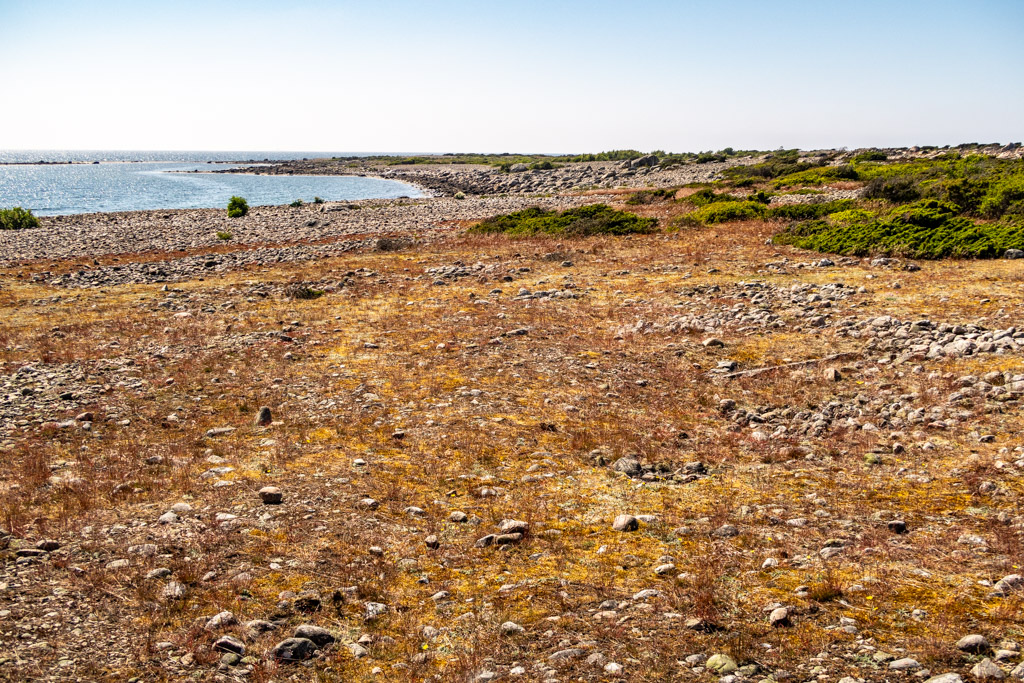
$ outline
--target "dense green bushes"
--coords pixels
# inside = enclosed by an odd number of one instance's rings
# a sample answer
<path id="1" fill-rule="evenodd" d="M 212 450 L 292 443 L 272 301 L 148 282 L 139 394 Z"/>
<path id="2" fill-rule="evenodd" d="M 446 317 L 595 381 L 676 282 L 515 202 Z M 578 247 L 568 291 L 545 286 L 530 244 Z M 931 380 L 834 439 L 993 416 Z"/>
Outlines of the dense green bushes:
<path id="1" fill-rule="evenodd" d="M 1024 249 L 1024 224 L 1005 223 L 991 224 L 976 224 L 969 219 L 958 215 L 960 208 L 952 203 L 929 199 L 893 209 L 882 216 L 863 210 L 852 210 L 836 213 L 825 219 L 796 223 L 772 238 L 776 244 L 784 244 L 831 253 L 861 256 L 875 254 L 897 255 L 915 258 L 970 257 L 981 258 L 1000 257 L 1008 249 Z"/>
<path id="2" fill-rule="evenodd" d="M 896 203 L 905 203 L 915 201 L 921 197 L 920 191 L 912 178 L 900 176 L 893 178 L 878 177 L 871 180 L 865 185 L 863 197 L 871 199 L 881 199 Z"/>
<path id="3" fill-rule="evenodd" d="M 770 208 L 767 213 L 767 217 L 771 219 L 782 219 L 795 221 L 808 220 L 822 218 L 834 213 L 850 210 L 854 208 L 855 204 L 853 200 L 838 200 L 834 201 L 816 203 L 784 204 Z"/>
<path id="4" fill-rule="evenodd" d="M 650 233 L 656 229 L 657 219 L 640 217 L 630 213 L 615 210 L 604 204 L 596 204 L 560 212 L 546 210 L 536 207 L 513 213 L 489 218 L 470 229 L 470 233 L 487 234 L 503 234 L 511 236 L 551 235 L 567 237 L 578 237 L 603 234 L 608 235 L 621 235 L 635 233 Z"/>
<path id="5" fill-rule="evenodd" d="M 715 201 L 705 205 L 688 214 L 681 217 L 678 221 L 680 225 L 709 225 L 734 221 L 752 220 L 763 219 L 768 211 L 766 205 L 760 202 L 747 200 L 741 201 L 731 200 L 729 201 Z"/>
<path id="6" fill-rule="evenodd" d="M 248 212 L 249 208 L 247 202 L 244 198 L 232 195 L 227 206 L 227 213 L 228 217 L 233 218 L 245 216 Z"/>
<path id="7" fill-rule="evenodd" d="M 39 227 L 39 220 L 32 214 L 31 210 L 27 210 L 20 207 L 14 207 L 9 209 L 0 209 L 0 230 L 18 230 Z"/>

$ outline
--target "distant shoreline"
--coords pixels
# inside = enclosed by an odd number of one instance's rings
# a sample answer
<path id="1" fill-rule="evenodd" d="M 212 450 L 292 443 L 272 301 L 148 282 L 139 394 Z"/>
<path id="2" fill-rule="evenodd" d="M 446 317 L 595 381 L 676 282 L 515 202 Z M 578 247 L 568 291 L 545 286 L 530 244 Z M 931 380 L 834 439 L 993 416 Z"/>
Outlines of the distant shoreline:
<path id="1" fill-rule="evenodd" d="M 200 163 L 213 164 L 243 164 L 248 165 L 269 164 L 283 162 L 294 162 L 298 159 L 274 160 L 253 160 L 209 160 L 201 161 L 179 160 L 130 160 L 82 161 L 78 160 L 70 161 L 48 161 L 44 160 L 30 161 L 0 161 L 0 166 L 42 166 L 65 165 L 98 165 L 117 164 L 170 163 L 196 164 Z"/>

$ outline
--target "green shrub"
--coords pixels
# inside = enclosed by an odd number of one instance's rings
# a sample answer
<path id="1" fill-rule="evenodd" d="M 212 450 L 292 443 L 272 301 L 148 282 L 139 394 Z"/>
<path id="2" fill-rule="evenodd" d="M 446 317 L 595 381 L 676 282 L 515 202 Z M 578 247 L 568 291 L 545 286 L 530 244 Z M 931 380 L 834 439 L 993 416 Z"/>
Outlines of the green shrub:
<path id="1" fill-rule="evenodd" d="M 317 196 L 315 196 L 313 202 L 315 204 L 322 204 L 326 201 L 325 200 Z"/>
<path id="2" fill-rule="evenodd" d="M 233 218 L 245 216 L 248 212 L 249 208 L 247 202 L 244 198 L 232 195 L 227 206 L 227 214 L 229 218 Z"/>
<path id="3" fill-rule="evenodd" d="M 298 208 L 303 206 L 304 204 L 303 200 L 299 199 L 297 199 L 289 204 L 290 207 L 294 208 Z"/>
<path id="4" fill-rule="evenodd" d="M 725 161 L 728 157 L 722 153 L 704 152 L 698 154 L 695 160 L 696 164 L 700 164 Z"/>
<path id="5" fill-rule="evenodd" d="M 863 196 L 870 199 L 881 199 L 899 204 L 916 201 L 921 198 L 921 193 L 913 179 L 905 175 L 891 178 L 879 177 L 870 180 L 865 186 Z"/>
<path id="6" fill-rule="evenodd" d="M 470 233 L 487 234 L 504 234 L 512 236 L 553 235 L 569 237 L 578 237 L 602 234 L 609 235 L 618 235 L 653 232 L 657 225 L 657 219 L 640 217 L 630 213 L 615 210 L 605 204 L 597 204 L 559 212 L 533 207 L 514 213 L 488 218 L 470 229 Z"/>
<path id="7" fill-rule="evenodd" d="M 1024 249 L 1024 224 L 1003 223 L 997 224 L 978 224 L 957 214 L 960 208 L 947 202 L 931 199 L 894 209 L 881 217 L 859 209 L 835 213 L 826 219 L 794 224 L 774 237 L 772 242 L 832 253 L 862 256 L 872 254 L 898 255 L 915 258 L 932 258 L 957 257 L 998 258 L 1008 249 Z"/>
<path id="8" fill-rule="evenodd" d="M 856 155 L 852 158 L 852 162 L 886 161 L 888 157 L 886 154 L 880 151 L 867 151 Z"/>
<path id="9" fill-rule="evenodd" d="M 964 178 L 951 180 L 933 187 L 934 193 L 939 197 L 947 200 L 959 206 L 964 213 L 978 213 L 980 207 L 990 186 L 990 181 L 986 179 L 970 178 Z"/>
<path id="10" fill-rule="evenodd" d="M 741 197 L 731 195 L 725 192 L 721 193 L 715 193 L 711 187 L 704 187 L 693 194 L 686 197 L 686 201 L 698 207 L 702 207 L 717 202 L 731 202 L 744 201 Z"/>
<path id="11" fill-rule="evenodd" d="M 835 213 L 847 211 L 854 208 L 854 200 L 838 200 L 834 201 L 817 203 L 785 204 L 769 208 L 766 216 L 771 219 L 783 219 L 795 221 L 811 220 L 825 217 Z"/>
<path id="12" fill-rule="evenodd" d="M 726 178 L 736 181 L 747 179 L 753 179 L 768 180 L 809 170 L 820 167 L 815 164 L 795 162 L 784 159 L 775 159 L 752 165 L 735 166 L 724 170 L 723 174 Z"/>
<path id="13" fill-rule="evenodd" d="M 990 185 L 984 197 L 980 203 L 978 210 L 982 215 L 993 218 L 1009 213 L 1019 215 L 1024 214 L 1024 175 L 1019 174 L 1002 179 Z"/>
<path id="14" fill-rule="evenodd" d="M 224 241 L 228 241 L 234 238 L 233 237 L 232 233 L 225 231 L 218 231 L 216 234 L 218 240 Z"/>
<path id="15" fill-rule="evenodd" d="M 657 203 L 667 201 L 674 199 L 677 190 L 673 188 L 661 188 L 663 189 L 642 190 L 631 194 L 625 202 L 628 205 L 643 205 Z"/>
<path id="16" fill-rule="evenodd" d="M 764 204 L 754 201 L 715 201 L 679 218 L 680 225 L 709 225 L 726 222 L 763 219 L 766 215 L 767 209 Z"/>
<path id="17" fill-rule="evenodd" d="M 454 198 L 454 199 L 458 200 L 462 200 L 466 198 L 466 196 L 464 192 L 460 191 L 455 193 Z"/>
<path id="18" fill-rule="evenodd" d="M 788 187 L 799 185 L 820 185 L 841 180 L 855 180 L 860 179 L 860 174 L 856 167 L 850 164 L 838 166 L 818 166 L 785 175 L 777 179 L 774 184 L 776 188 Z"/>
<path id="19" fill-rule="evenodd" d="M 39 226 L 39 222 L 32 212 L 21 207 L 14 207 L 7 209 L 0 209 L 0 230 L 17 230 L 35 228 Z"/>

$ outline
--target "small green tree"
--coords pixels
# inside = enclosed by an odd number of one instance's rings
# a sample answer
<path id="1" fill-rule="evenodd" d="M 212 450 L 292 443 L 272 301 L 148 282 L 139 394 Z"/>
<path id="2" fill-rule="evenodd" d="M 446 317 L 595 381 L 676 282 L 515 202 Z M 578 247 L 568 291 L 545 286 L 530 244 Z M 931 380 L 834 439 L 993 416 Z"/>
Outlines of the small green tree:
<path id="1" fill-rule="evenodd" d="M 14 207 L 9 209 L 0 209 L 0 230 L 16 230 L 39 227 L 39 220 L 32 214 L 31 210 L 26 210 L 21 207 Z"/>
<path id="2" fill-rule="evenodd" d="M 233 218 L 245 216 L 248 212 L 249 208 L 247 202 L 244 198 L 232 195 L 227 206 L 227 214 L 229 218 Z"/>

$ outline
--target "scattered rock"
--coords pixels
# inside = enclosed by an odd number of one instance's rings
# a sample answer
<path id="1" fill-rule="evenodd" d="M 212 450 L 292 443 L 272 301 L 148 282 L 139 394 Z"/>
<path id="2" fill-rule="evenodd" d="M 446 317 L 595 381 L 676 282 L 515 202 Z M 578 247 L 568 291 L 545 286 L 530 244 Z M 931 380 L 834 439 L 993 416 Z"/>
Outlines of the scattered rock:
<path id="1" fill-rule="evenodd" d="M 617 531 L 626 532 L 636 531 L 639 527 L 639 522 L 636 517 L 626 514 L 618 515 L 613 522 L 612 528 Z"/>
<path id="2" fill-rule="evenodd" d="M 259 489 L 259 495 L 264 505 L 278 505 L 282 503 L 283 499 L 283 493 L 278 487 L 272 486 L 267 486 Z"/>

